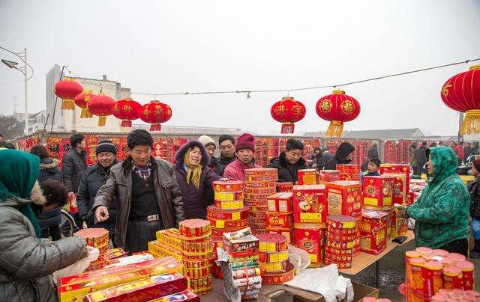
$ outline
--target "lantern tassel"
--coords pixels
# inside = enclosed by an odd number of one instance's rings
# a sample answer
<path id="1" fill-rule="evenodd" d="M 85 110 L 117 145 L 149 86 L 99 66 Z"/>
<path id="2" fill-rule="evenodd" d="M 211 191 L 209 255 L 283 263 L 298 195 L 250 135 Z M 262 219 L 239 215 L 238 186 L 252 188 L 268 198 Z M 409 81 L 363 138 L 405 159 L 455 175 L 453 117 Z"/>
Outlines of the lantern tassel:
<path id="1" fill-rule="evenodd" d="M 283 123 L 281 129 L 281 134 L 292 134 L 294 133 L 295 125 L 292 123 Z"/>
<path id="2" fill-rule="evenodd" d="M 470 110 L 466 112 L 466 114 L 465 119 L 464 119 L 461 131 L 459 132 L 463 135 L 468 134 L 479 134 L 480 132 L 480 110 Z"/>
<path id="3" fill-rule="evenodd" d="M 105 126 L 106 122 L 106 116 L 100 116 L 99 119 L 98 126 L 102 127 Z"/>
<path id="4" fill-rule="evenodd" d="M 161 131 L 161 124 L 157 123 L 153 124 L 152 124 L 150 128 L 150 131 Z"/>
<path id="5" fill-rule="evenodd" d="M 74 110 L 75 106 L 75 104 L 73 100 L 69 99 L 63 99 L 62 102 L 61 109 L 64 110 Z"/>
<path id="6" fill-rule="evenodd" d="M 343 130 L 343 122 L 339 121 L 331 121 L 327 131 L 326 136 L 331 137 L 341 137 Z"/>
<path id="7" fill-rule="evenodd" d="M 90 113 L 88 109 L 89 108 L 82 108 L 82 109 L 81 113 L 80 118 L 92 118 L 93 116 L 94 115 Z"/>
<path id="8" fill-rule="evenodd" d="M 121 125 L 122 128 L 131 128 L 132 126 L 132 122 L 129 120 L 122 120 Z"/>

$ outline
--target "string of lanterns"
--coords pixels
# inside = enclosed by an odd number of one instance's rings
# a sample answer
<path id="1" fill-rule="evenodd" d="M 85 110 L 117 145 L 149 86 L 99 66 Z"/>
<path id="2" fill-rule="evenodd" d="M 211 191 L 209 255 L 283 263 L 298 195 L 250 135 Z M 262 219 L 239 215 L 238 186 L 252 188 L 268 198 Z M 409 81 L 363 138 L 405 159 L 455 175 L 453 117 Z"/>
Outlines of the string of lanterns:
<path id="1" fill-rule="evenodd" d="M 54 90 L 55 94 L 62 99 L 62 110 L 73 110 L 75 105 L 82 109 L 81 118 L 89 118 L 93 115 L 99 116 L 99 126 L 105 126 L 106 117 L 113 114 L 117 118 L 121 120 L 121 127 L 128 128 L 132 126 L 132 120 L 140 119 L 145 122 L 151 124 L 150 131 L 161 131 L 161 124 L 167 122 L 172 116 L 173 112 L 170 106 L 158 100 L 153 100 L 143 106 L 130 98 L 116 101 L 102 93 L 95 95 L 90 91 L 83 91 L 83 87 L 72 79 L 67 77 L 56 83 Z M 441 92 L 441 97 L 444 103 L 452 109 L 461 112 L 467 112 L 460 134 L 480 134 L 480 65 L 471 66 L 469 71 L 458 74 L 450 78 L 443 86 Z M 321 97 L 317 102 L 315 107 L 317 115 L 330 123 L 326 133 L 327 137 L 340 137 L 343 131 L 344 123 L 354 120 L 359 116 L 361 109 L 360 103 L 353 97 L 345 94 L 345 91 L 336 89 L 329 95 Z M 273 119 L 282 124 L 281 134 L 293 134 L 295 127 L 294 123 L 301 121 L 305 117 L 306 109 L 304 104 L 288 95 L 272 105 L 270 112 Z M 428 68 L 375 78 L 379 79 L 465 63 L 470 61 L 466 61 Z M 369 81 L 374 79 L 360 80 L 356 83 Z"/>

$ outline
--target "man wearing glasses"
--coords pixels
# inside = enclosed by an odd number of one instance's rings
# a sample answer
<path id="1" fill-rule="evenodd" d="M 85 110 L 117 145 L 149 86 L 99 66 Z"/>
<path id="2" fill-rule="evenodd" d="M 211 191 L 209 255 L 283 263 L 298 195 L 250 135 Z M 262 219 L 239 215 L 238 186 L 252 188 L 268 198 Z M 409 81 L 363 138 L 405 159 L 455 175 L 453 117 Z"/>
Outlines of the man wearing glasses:
<path id="1" fill-rule="evenodd" d="M 304 147 L 302 142 L 294 139 L 289 139 L 286 144 L 286 150 L 283 152 L 281 152 L 279 157 L 273 158 L 271 162 L 268 167 L 278 169 L 278 182 L 291 182 L 296 183 L 298 179 L 297 172 L 302 169 L 306 169 L 306 161 L 302 158 L 303 152 Z"/>

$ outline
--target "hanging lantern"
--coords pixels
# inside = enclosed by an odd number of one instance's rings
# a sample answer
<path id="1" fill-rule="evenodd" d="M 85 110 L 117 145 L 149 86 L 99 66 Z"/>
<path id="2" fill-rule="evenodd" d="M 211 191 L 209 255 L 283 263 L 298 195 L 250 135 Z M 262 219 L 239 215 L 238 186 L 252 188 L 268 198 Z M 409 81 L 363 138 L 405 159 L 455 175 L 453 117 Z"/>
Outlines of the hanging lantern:
<path id="1" fill-rule="evenodd" d="M 90 112 L 94 115 L 99 116 L 98 126 L 105 126 L 106 122 L 106 117 L 112 114 L 112 109 L 115 103 L 114 99 L 101 93 L 99 95 L 95 95 L 91 97 L 90 101 L 87 103 L 87 107 Z"/>
<path id="2" fill-rule="evenodd" d="M 150 131 L 161 131 L 161 123 L 165 123 L 171 118 L 172 114 L 172 110 L 170 106 L 157 100 L 153 100 L 149 103 L 144 105 L 143 106 L 140 112 L 140 117 L 143 121 L 147 123 L 151 123 Z"/>
<path id="3" fill-rule="evenodd" d="M 334 90 L 332 94 L 323 97 L 319 99 L 316 105 L 316 111 L 319 117 L 323 119 L 331 122 L 328 128 L 326 135 L 330 137 L 340 137 L 343 131 L 343 123 L 346 122 L 351 121 L 358 117 L 360 110 L 360 105 L 356 99 L 350 96 L 346 95 L 344 91 L 340 90 Z"/>
<path id="4" fill-rule="evenodd" d="M 476 134 L 480 133 L 480 65 L 470 66 L 469 71 L 467 71 L 456 75 L 452 77 L 442 86 L 441 97 L 444 103 L 453 110 L 466 113 L 462 128 L 460 130 L 460 134 Z"/>
<path id="5" fill-rule="evenodd" d="M 283 134 L 293 134 L 295 129 L 294 123 L 302 120 L 305 116 L 306 112 L 306 108 L 301 102 L 297 101 L 292 97 L 283 97 L 281 101 L 276 102 L 271 108 L 271 115 L 273 119 L 281 123 L 282 123 L 281 132 Z"/>
<path id="6" fill-rule="evenodd" d="M 75 106 L 74 101 L 75 97 L 83 91 L 83 87 L 72 79 L 67 77 L 65 79 L 60 81 L 55 84 L 54 88 L 54 92 L 58 97 L 62 99 L 62 103 L 61 110 L 73 110 Z"/>
<path id="7" fill-rule="evenodd" d="M 94 94 L 91 90 L 85 90 L 85 91 L 79 94 L 75 97 L 74 102 L 76 105 L 82 109 L 81 112 L 80 118 L 91 118 L 94 116 L 88 111 L 87 104 L 91 98 Z"/>
<path id="8" fill-rule="evenodd" d="M 112 112 L 115 117 L 122 120 L 121 127 L 128 128 L 132 127 L 132 120 L 135 120 L 139 118 L 139 113 L 142 107 L 139 103 L 135 101 L 130 98 L 126 98 L 115 102 L 113 107 Z"/>

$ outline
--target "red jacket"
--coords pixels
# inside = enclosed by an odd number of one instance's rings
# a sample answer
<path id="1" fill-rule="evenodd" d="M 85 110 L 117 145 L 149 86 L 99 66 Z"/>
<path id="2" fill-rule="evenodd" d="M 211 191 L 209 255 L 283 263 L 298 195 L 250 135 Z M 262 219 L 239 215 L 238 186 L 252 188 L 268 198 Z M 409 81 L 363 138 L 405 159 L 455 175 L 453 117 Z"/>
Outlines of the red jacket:
<path id="1" fill-rule="evenodd" d="M 260 166 L 254 163 L 253 163 L 248 166 L 246 166 L 243 164 L 237 159 L 232 162 L 225 168 L 223 177 L 227 178 L 231 180 L 239 180 L 243 182 L 245 182 L 245 169 L 256 168 L 261 168 Z"/>
<path id="2" fill-rule="evenodd" d="M 463 160 L 464 158 L 464 153 L 463 146 L 458 145 L 458 146 L 455 147 L 455 151 L 457 155 L 458 158 Z"/>

